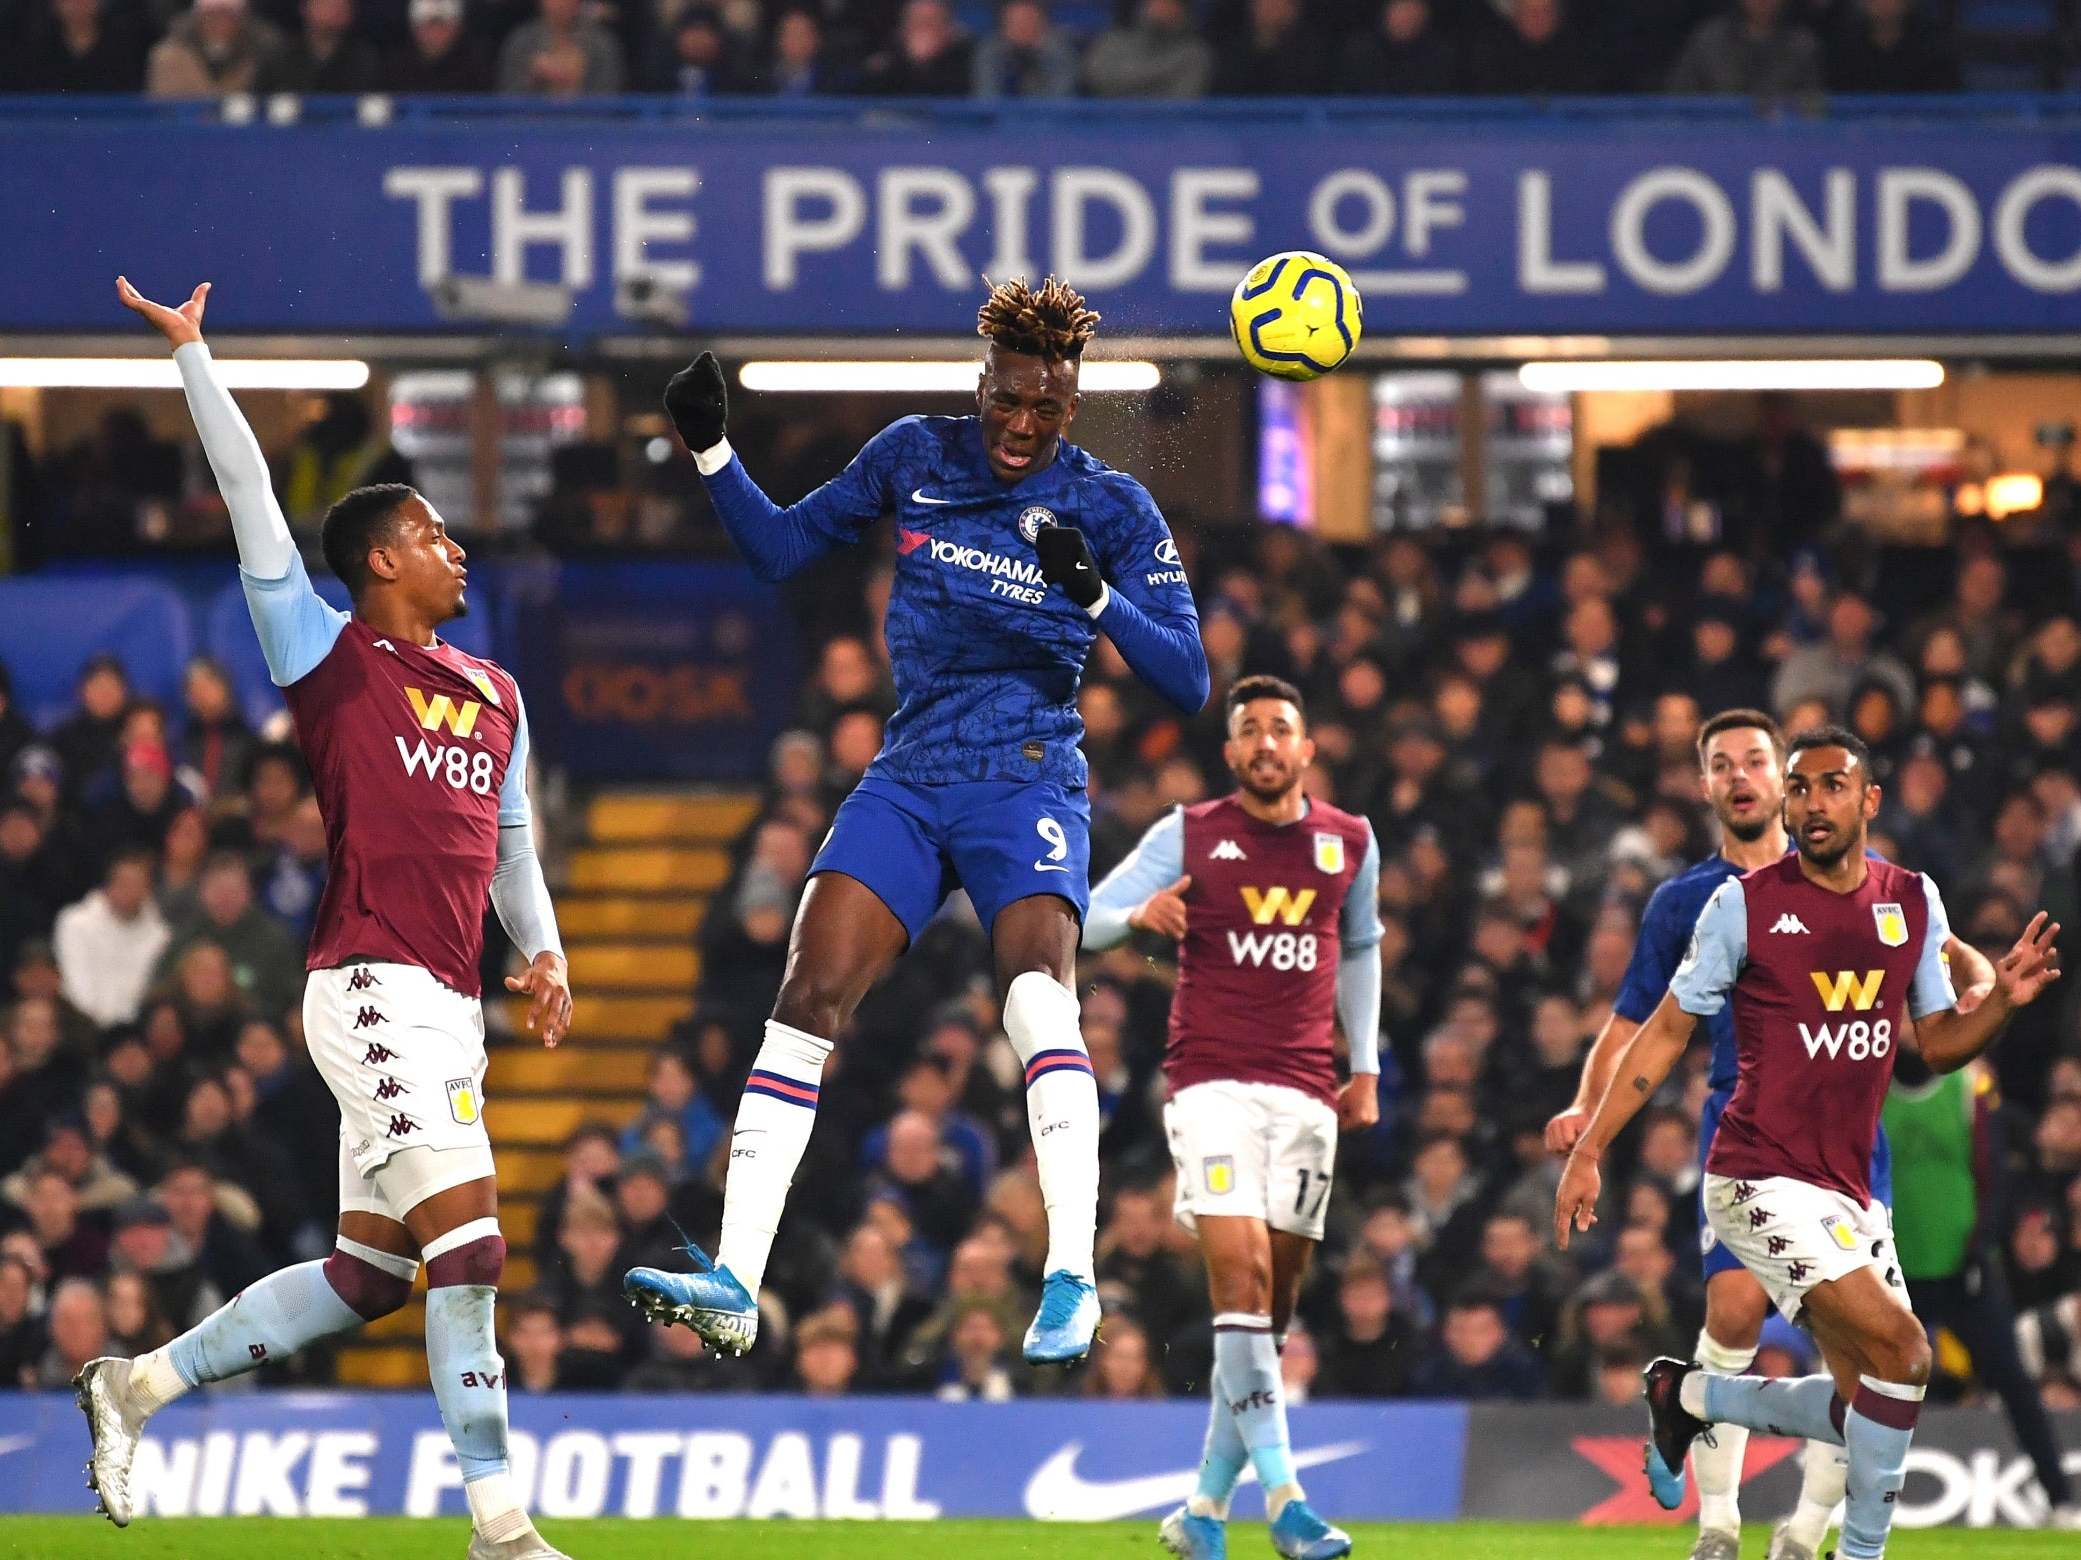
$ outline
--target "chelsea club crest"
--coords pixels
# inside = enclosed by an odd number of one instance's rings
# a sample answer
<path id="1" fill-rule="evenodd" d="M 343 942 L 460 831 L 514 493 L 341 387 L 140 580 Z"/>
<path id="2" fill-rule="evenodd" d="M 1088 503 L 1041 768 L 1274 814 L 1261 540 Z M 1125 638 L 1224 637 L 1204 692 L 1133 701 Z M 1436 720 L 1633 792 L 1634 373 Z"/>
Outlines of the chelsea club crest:
<path id="1" fill-rule="evenodd" d="M 1045 507 L 1036 505 L 1023 510 L 1018 517 L 1017 528 L 1021 537 L 1030 544 L 1035 542 L 1041 528 L 1055 526 L 1058 522 L 1052 511 Z"/>

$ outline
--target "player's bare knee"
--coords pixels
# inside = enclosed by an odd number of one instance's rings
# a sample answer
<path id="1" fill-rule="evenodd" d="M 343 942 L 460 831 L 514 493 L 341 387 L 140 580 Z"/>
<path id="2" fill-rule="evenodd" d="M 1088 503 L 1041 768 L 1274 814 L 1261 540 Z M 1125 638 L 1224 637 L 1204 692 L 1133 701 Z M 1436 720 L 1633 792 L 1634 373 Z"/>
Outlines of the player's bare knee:
<path id="1" fill-rule="evenodd" d="M 336 1247 L 324 1261 L 323 1274 L 336 1294 L 364 1321 L 372 1322 L 400 1310 L 409 1300 L 418 1266 L 416 1261 L 373 1252 L 365 1254 Z M 378 1266 L 378 1258 L 388 1258 L 385 1265 Z"/>
<path id="2" fill-rule="evenodd" d="M 1872 1351 L 1876 1374 L 1886 1381 L 1915 1386 L 1926 1385 L 1933 1367 L 1933 1352 L 1921 1324 L 1905 1312 L 1888 1327 L 1886 1336 Z"/>
<path id="3" fill-rule="evenodd" d="M 1269 1261 L 1245 1257 L 1226 1262 L 1210 1276 L 1210 1298 L 1216 1313 L 1239 1312 L 1255 1315 L 1269 1315 L 1272 1309 L 1272 1287 Z"/>
<path id="4" fill-rule="evenodd" d="M 1705 1332 L 1717 1343 L 1733 1351 L 1753 1350 L 1759 1343 L 1769 1304 L 1767 1296 L 1759 1287 L 1741 1287 L 1725 1284 L 1708 1287 Z"/>

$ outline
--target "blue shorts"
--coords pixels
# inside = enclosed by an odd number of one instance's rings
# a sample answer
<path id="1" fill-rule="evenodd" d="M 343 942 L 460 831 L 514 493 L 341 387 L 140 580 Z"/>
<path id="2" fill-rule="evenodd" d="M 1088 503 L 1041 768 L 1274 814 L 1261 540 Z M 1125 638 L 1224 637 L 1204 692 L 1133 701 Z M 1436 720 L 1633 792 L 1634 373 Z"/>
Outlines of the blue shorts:
<path id="1" fill-rule="evenodd" d="M 836 871 L 859 880 L 885 902 L 914 941 L 956 885 L 966 890 L 986 933 L 1004 907 L 1029 896 L 1052 893 L 1070 903 L 1081 922 L 1089 903 L 1089 801 L 1085 793 L 1047 782 L 987 781 L 917 786 L 870 775 L 842 803 L 810 872 Z"/>
<path id="2" fill-rule="evenodd" d="M 1743 1264 L 1714 1237 L 1703 1204 L 1704 1186 L 1701 1178 L 1699 1190 L 1699 1222 L 1703 1276 L 1708 1282 L 1717 1274 L 1742 1268 Z M 1869 1186 L 1874 1198 L 1890 1209 L 1892 1200 L 1890 1145 L 1882 1125 L 1876 1133 L 1868 1174 Z M 1717 1089 L 1709 1093 L 1702 1112 L 1699 1139 L 1699 1162 L 1702 1172 L 1721 1118 L 1732 1096 L 1732 1089 Z"/>

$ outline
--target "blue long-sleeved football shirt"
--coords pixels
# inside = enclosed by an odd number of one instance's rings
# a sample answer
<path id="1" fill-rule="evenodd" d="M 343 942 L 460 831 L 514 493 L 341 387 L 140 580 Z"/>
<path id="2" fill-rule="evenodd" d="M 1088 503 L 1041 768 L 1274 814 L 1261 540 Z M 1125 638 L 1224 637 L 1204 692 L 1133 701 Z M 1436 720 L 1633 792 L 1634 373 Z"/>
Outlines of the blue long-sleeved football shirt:
<path id="1" fill-rule="evenodd" d="M 1193 601 L 1172 535 L 1141 484 L 1066 441 L 1048 467 L 1013 484 L 1002 483 L 987 463 L 979 418 L 907 417 L 877 434 L 839 475 L 787 509 L 768 500 L 735 457 L 703 480 L 726 529 L 761 578 L 783 579 L 837 546 L 857 541 L 881 515 L 894 513 L 898 530 L 896 572 L 885 628 L 899 701 L 870 774 L 917 785 L 989 780 L 1043 780 L 1080 789 L 1086 780 L 1076 695 L 1087 653 L 1102 628 L 1137 675 L 1187 713 L 1199 710 L 1209 691 L 1209 675 Z M 1108 586 L 1095 616 L 1040 578 L 1033 540 L 1049 524 L 1082 530 Z"/>

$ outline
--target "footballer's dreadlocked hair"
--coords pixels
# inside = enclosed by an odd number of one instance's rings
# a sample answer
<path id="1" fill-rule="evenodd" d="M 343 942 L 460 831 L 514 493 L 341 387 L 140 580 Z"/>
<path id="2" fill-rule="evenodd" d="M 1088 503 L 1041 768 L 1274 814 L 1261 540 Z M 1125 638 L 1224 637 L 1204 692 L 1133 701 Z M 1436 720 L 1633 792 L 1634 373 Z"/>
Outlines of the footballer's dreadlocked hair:
<path id="1" fill-rule="evenodd" d="M 1066 284 L 1048 277 L 1036 292 L 1019 278 L 994 285 L 978 313 L 977 333 L 1007 351 L 1039 357 L 1046 361 L 1077 361 L 1096 331 L 1101 316 L 1087 307 L 1083 296 Z"/>

